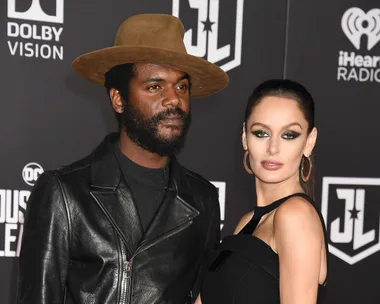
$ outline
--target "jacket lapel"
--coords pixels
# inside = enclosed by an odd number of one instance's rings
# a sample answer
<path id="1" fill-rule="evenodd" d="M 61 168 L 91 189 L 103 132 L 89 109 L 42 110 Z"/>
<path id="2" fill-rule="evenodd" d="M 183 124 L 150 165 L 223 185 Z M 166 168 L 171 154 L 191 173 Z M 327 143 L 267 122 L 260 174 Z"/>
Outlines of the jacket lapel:
<path id="1" fill-rule="evenodd" d="M 144 250 L 149 247 L 157 243 L 171 235 L 173 235 L 181 231 L 190 225 L 191 225 L 193 219 L 199 215 L 199 211 L 194 206 L 193 197 L 191 196 L 181 197 L 178 190 L 179 186 L 183 190 L 186 185 L 184 175 L 175 159 L 171 160 L 170 173 L 170 177 L 169 186 L 164 199 L 150 225 L 139 247 L 138 251 Z"/>
<path id="2" fill-rule="evenodd" d="M 185 191 L 182 195 L 179 191 L 188 188 L 185 173 L 175 159 L 171 159 L 169 185 L 164 198 L 144 236 L 142 225 L 139 216 L 138 211 L 134 202 L 131 191 L 123 178 L 114 150 L 114 146 L 118 139 L 119 134 L 115 133 L 107 136 L 103 142 L 95 149 L 92 155 L 91 180 L 91 195 L 99 206 L 125 244 L 130 258 L 136 253 L 153 245 L 169 236 L 177 233 L 191 225 L 193 219 L 200 214 L 194 206 L 193 196 L 186 194 L 190 191 Z"/>
<path id="3" fill-rule="evenodd" d="M 118 138 L 118 134 L 111 134 L 105 139 L 93 153 L 91 194 L 95 200 L 125 244 L 130 256 L 132 256 L 142 239 L 143 235 L 143 231 L 138 212 L 133 200 L 131 192 L 129 188 L 124 181 L 114 152 L 114 145 Z"/>

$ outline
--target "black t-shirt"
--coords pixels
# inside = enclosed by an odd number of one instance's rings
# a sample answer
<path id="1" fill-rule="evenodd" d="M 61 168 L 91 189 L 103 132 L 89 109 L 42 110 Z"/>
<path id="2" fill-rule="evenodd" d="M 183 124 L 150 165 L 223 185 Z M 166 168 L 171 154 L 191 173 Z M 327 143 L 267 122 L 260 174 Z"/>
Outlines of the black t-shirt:
<path id="1" fill-rule="evenodd" d="M 169 171 L 167 166 L 163 168 L 154 169 L 141 166 L 133 162 L 122 153 L 118 145 L 115 147 L 117 159 L 118 159 L 121 171 L 128 186 L 130 187 L 135 204 L 137 208 L 144 231 L 146 231 L 164 197 L 168 180 Z"/>

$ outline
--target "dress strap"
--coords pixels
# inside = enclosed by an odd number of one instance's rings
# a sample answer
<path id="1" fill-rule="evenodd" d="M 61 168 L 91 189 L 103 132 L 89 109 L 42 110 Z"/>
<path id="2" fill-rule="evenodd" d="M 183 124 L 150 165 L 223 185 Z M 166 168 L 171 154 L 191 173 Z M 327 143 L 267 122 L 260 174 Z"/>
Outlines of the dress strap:
<path id="1" fill-rule="evenodd" d="M 255 206 L 253 210 L 254 210 L 254 213 L 251 219 L 243 228 L 238 234 L 253 234 L 253 233 L 261 219 L 263 215 L 264 215 L 270 212 L 278 207 L 283 203 L 292 197 L 297 196 L 301 196 L 310 201 L 310 197 L 309 199 L 308 196 L 303 193 L 295 193 L 277 200 L 266 206 Z"/>
<path id="2" fill-rule="evenodd" d="M 252 234 L 255 229 L 260 221 L 262 216 L 256 216 L 255 218 L 255 214 L 254 214 L 250 221 L 244 226 L 238 234 L 238 235 L 247 234 Z"/>

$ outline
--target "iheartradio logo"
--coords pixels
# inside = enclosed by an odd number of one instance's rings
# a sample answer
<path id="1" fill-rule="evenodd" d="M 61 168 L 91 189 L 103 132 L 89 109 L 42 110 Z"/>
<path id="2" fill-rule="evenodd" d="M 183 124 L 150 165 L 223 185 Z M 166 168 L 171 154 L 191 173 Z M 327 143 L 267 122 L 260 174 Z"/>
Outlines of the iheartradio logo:
<path id="1" fill-rule="evenodd" d="M 347 10 L 343 15 L 341 22 L 341 26 L 343 31 L 347 37 L 357 50 L 361 49 L 360 48 L 361 39 L 362 35 L 367 35 L 367 51 L 371 50 L 380 40 L 380 9 L 372 9 L 365 13 L 361 8 L 354 7 Z"/>

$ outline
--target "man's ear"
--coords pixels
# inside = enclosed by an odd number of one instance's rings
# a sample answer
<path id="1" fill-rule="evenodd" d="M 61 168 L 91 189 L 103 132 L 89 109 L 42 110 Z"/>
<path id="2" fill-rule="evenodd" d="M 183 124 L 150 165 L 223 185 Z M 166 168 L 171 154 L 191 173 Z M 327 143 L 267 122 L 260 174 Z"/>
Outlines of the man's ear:
<path id="1" fill-rule="evenodd" d="M 247 140 L 246 135 L 246 129 L 245 125 L 246 127 L 245 123 L 243 123 L 242 136 L 242 145 L 244 150 L 247 150 L 248 148 Z"/>
<path id="2" fill-rule="evenodd" d="M 123 101 L 121 96 L 118 90 L 117 90 L 113 88 L 111 89 L 110 90 L 109 95 L 111 102 L 112 106 L 115 111 L 116 112 L 120 114 L 123 113 L 124 108 L 123 105 Z"/>
<path id="3" fill-rule="evenodd" d="M 318 132 L 316 127 L 315 126 L 308 136 L 306 144 L 304 151 L 304 155 L 307 157 L 309 157 L 311 154 L 314 148 L 316 143 L 317 137 Z"/>

